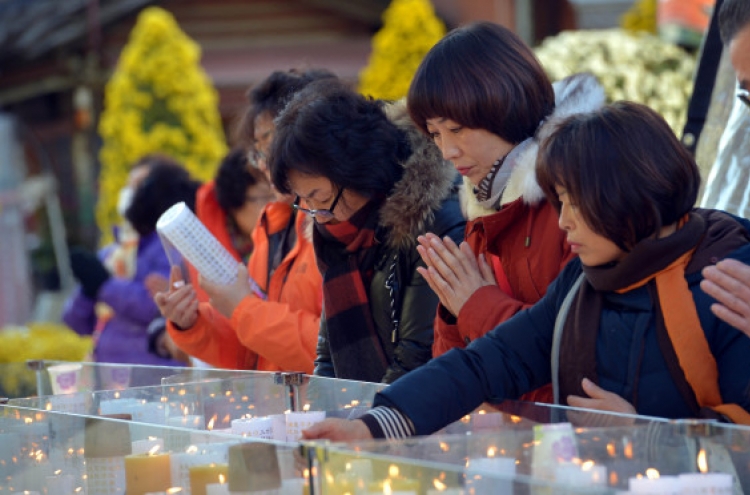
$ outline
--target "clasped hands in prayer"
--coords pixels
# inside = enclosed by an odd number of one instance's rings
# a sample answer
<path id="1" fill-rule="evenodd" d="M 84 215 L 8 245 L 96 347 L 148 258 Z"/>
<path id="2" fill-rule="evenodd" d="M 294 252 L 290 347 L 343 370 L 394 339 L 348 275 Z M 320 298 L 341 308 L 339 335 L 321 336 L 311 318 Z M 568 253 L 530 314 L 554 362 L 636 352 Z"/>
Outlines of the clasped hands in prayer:
<path id="1" fill-rule="evenodd" d="M 170 273 L 169 285 L 166 291 L 159 292 L 153 297 L 162 315 L 181 329 L 189 329 L 196 323 L 198 316 L 199 301 L 195 290 L 191 284 L 185 284 L 180 267 L 173 266 Z M 213 283 L 199 276 L 200 287 L 208 294 L 211 305 L 225 317 L 230 318 L 238 305 L 247 296 L 254 295 L 247 274 L 247 268 L 240 262 L 237 267 L 238 275 L 236 281 L 230 285 L 222 285 Z"/>

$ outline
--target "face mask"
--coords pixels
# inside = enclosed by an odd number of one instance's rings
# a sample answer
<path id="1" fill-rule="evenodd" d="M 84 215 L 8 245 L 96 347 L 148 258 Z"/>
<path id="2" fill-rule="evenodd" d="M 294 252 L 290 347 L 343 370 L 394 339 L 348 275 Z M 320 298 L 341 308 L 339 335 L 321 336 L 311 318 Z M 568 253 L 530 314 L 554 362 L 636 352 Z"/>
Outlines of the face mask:
<path id="1" fill-rule="evenodd" d="M 126 186 L 120 190 L 118 198 L 117 209 L 118 214 L 122 217 L 125 218 L 125 213 L 130 206 L 131 205 L 134 193 L 133 188 Z"/>

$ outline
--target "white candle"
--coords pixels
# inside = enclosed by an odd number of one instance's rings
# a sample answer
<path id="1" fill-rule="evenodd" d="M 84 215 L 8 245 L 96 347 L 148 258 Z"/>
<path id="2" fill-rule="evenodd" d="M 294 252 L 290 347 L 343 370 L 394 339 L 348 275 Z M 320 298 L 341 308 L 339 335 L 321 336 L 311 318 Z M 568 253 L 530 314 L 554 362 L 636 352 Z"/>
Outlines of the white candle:
<path id="1" fill-rule="evenodd" d="M 323 421 L 325 418 L 325 411 L 304 411 L 302 412 L 292 412 L 286 413 L 286 440 L 289 442 L 297 442 L 301 437 L 302 430 L 306 429 L 319 422 Z"/>
<path id="2" fill-rule="evenodd" d="M 607 484 L 607 471 L 606 467 L 587 462 L 582 465 L 575 463 L 562 463 L 555 468 L 555 482 L 560 484 L 572 486 L 583 486 L 597 485 L 602 486 Z"/>
<path id="3" fill-rule="evenodd" d="M 255 418 L 244 418 L 236 419 L 231 421 L 231 430 L 232 434 L 240 435 L 257 438 L 268 439 L 273 439 L 273 422 L 272 418 L 266 417 L 257 417 Z"/>
<path id="4" fill-rule="evenodd" d="M 286 427 L 286 414 L 275 414 L 268 417 L 272 419 L 272 425 L 273 439 L 276 440 L 285 442 L 287 438 Z"/>
<path id="5" fill-rule="evenodd" d="M 642 495 L 680 495 L 681 488 L 681 484 L 678 477 L 674 476 L 662 476 L 657 478 L 649 478 L 645 477 L 639 478 L 630 478 L 628 483 L 630 493 Z"/>
<path id="6" fill-rule="evenodd" d="M 212 483 L 206 485 L 206 495 L 230 495 L 228 488 L 228 483 Z"/>
<path id="7" fill-rule="evenodd" d="M 204 429 L 205 425 L 204 417 L 201 415 L 184 415 L 180 416 L 175 416 L 167 418 L 167 426 L 173 426 L 192 429 Z"/>
<path id="8" fill-rule="evenodd" d="M 513 479 L 515 475 L 516 469 L 515 459 L 504 457 L 484 457 L 482 458 L 473 458 L 469 459 L 466 470 L 466 485 L 470 492 L 473 488 L 474 493 L 497 493 L 512 494 Z"/>
<path id="9" fill-rule="evenodd" d="M 58 474 L 60 475 L 48 476 L 46 478 L 46 495 L 70 495 L 74 493 L 75 489 L 75 479 L 73 475 L 65 474 Z"/>
<path id="10" fill-rule="evenodd" d="M 722 473 L 688 473 L 684 474 L 680 474 L 678 478 L 681 485 L 681 495 L 700 495 L 704 494 L 719 495 L 732 495 L 734 492 L 734 482 L 732 474 Z"/>

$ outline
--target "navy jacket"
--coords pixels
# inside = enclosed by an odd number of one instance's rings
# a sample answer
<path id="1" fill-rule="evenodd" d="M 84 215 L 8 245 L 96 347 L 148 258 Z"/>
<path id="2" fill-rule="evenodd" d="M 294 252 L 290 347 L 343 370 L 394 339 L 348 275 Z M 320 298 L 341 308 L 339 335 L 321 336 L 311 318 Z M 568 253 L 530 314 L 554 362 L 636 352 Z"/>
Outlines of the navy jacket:
<path id="1" fill-rule="evenodd" d="M 551 381 L 550 357 L 555 319 L 564 298 L 582 270 L 580 260 L 573 259 L 548 289 L 547 295 L 534 306 L 519 313 L 464 349 L 455 349 L 400 379 L 376 396 L 374 406 L 388 406 L 398 409 L 413 421 L 418 435 L 430 434 L 469 413 L 482 403 L 514 399 Z M 639 414 L 671 418 L 690 417 L 690 410 L 675 386 L 657 343 L 653 309 L 646 287 L 623 294 L 607 293 L 597 340 L 597 368 L 599 385 L 633 403 L 633 384 L 638 376 L 637 401 Z M 686 276 L 709 347 L 717 362 L 720 392 L 725 403 L 735 403 L 750 411 L 750 338 L 717 318 L 710 312 L 710 305 L 715 301 L 700 289 L 701 273 Z M 745 263 L 750 263 L 750 244 L 728 255 Z M 638 361 L 641 346 L 645 351 L 639 368 Z"/>

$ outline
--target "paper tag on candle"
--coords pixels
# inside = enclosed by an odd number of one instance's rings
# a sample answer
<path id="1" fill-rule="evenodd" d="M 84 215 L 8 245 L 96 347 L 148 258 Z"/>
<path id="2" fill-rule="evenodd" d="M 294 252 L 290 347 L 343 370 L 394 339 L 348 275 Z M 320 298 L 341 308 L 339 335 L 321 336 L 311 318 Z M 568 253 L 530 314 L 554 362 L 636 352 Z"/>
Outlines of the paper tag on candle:
<path id="1" fill-rule="evenodd" d="M 269 490 L 281 488 L 281 477 L 275 445 L 251 442 L 229 446 L 228 461 L 229 468 L 228 483 L 230 492 L 239 492 Z"/>

